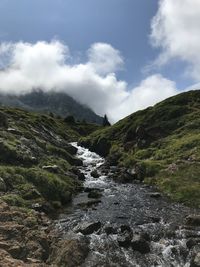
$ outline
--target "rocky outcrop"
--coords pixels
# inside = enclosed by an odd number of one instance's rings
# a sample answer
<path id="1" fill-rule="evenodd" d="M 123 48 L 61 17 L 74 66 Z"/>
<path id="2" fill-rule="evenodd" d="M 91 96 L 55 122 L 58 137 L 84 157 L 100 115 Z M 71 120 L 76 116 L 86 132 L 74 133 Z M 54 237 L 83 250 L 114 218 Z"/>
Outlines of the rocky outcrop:
<path id="1" fill-rule="evenodd" d="M 53 266 L 66 267 L 77 267 L 81 266 L 82 262 L 83 264 L 89 252 L 89 242 L 87 238 L 82 236 L 83 237 L 79 237 L 79 239 L 68 239 L 59 241 L 52 249 L 52 254 L 49 260 L 50 263 L 53 263 Z"/>
<path id="2" fill-rule="evenodd" d="M 30 211 L 22 209 L 15 207 L 11 207 L 6 203 L 1 201 L 0 204 L 0 265 L 3 266 L 46 266 L 45 264 L 50 254 L 50 247 L 53 241 L 56 236 L 56 232 L 51 229 L 51 223 L 49 219 L 42 213 L 34 211 Z"/>

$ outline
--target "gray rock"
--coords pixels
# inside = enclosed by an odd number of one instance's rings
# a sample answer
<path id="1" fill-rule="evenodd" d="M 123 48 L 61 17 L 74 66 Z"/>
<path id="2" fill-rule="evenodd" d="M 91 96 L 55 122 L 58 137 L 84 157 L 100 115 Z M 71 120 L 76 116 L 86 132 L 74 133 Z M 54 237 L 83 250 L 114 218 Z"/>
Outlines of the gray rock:
<path id="1" fill-rule="evenodd" d="M 85 181 L 86 177 L 85 176 L 77 167 L 74 167 L 71 169 L 72 173 L 76 175 L 80 181 Z"/>
<path id="2" fill-rule="evenodd" d="M 132 234 L 132 233 L 128 231 L 125 231 L 119 235 L 117 239 L 119 246 L 122 247 L 127 248 L 131 246 Z"/>
<path id="3" fill-rule="evenodd" d="M 99 172 L 98 174 L 97 170 L 93 170 L 91 173 L 91 176 L 94 178 L 99 178 Z"/>
<path id="4" fill-rule="evenodd" d="M 193 226 L 200 226 L 200 215 L 191 215 L 187 216 L 185 220 L 186 224 L 186 225 Z"/>
<path id="5" fill-rule="evenodd" d="M 153 193 L 149 193 L 149 196 L 152 198 L 160 198 L 161 196 L 162 195 L 158 192 L 151 192 Z"/>
<path id="6" fill-rule="evenodd" d="M 194 257 L 192 262 L 190 266 L 193 267 L 200 267 L 200 252 L 198 252 Z"/>
<path id="7" fill-rule="evenodd" d="M 117 232 L 117 229 L 111 226 L 108 226 L 104 228 L 104 230 L 107 235 L 116 234 L 117 234 L 118 230 Z"/>
<path id="8" fill-rule="evenodd" d="M 81 224 L 76 231 L 77 232 L 79 232 L 85 235 L 89 235 L 92 234 L 97 231 L 101 228 L 101 223 L 99 222 L 85 222 Z"/>
<path id="9" fill-rule="evenodd" d="M 53 173 L 58 173 L 59 169 L 60 168 L 56 165 L 51 165 L 53 166 L 50 165 L 48 166 L 43 166 L 42 169 L 46 170 Z"/>
<path id="10" fill-rule="evenodd" d="M 150 247 L 149 242 L 144 239 L 145 238 L 138 234 L 135 234 L 132 239 L 131 241 L 131 245 L 132 249 L 141 253 L 142 254 L 146 254 L 150 252 Z"/>

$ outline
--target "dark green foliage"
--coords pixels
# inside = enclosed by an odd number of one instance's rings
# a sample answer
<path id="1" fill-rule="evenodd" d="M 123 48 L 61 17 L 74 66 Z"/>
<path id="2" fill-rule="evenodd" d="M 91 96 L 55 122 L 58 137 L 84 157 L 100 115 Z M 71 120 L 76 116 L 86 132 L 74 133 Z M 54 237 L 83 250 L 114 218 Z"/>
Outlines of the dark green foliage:
<path id="1" fill-rule="evenodd" d="M 8 123 L 7 116 L 4 114 L 6 113 L 0 112 L 0 127 L 7 128 L 8 127 Z"/>
<path id="2" fill-rule="evenodd" d="M 75 118 L 71 115 L 67 116 L 64 120 L 65 122 L 71 124 L 75 124 Z"/>

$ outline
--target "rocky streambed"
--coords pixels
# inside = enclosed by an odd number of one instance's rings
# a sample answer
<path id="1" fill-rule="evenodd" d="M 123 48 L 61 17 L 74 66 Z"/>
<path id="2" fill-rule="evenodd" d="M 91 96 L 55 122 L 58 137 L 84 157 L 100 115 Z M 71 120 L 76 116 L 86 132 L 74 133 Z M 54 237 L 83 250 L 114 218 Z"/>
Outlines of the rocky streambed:
<path id="1" fill-rule="evenodd" d="M 56 224 L 62 238 L 51 257 L 52 261 L 59 266 L 78 267 L 76 266 L 89 267 L 112 267 L 122 266 L 127 267 L 139 266 L 146 267 L 154 266 L 173 267 L 193 267 L 200 266 L 200 214 L 198 210 L 192 209 L 180 204 L 173 203 L 152 188 L 137 182 L 129 184 L 122 184 L 116 183 L 108 177 L 119 175 L 117 168 L 113 166 L 109 168 L 104 168 L 104 159 L 84 148 L 77 145 L 77 142 L 72 145 L 78 148 L 77 156 L 83 161 L 83 166 L 79 169 L 85 175 L 84 188 L 83 192 L 77 195 L 70 206 L 60 217 Z"/>

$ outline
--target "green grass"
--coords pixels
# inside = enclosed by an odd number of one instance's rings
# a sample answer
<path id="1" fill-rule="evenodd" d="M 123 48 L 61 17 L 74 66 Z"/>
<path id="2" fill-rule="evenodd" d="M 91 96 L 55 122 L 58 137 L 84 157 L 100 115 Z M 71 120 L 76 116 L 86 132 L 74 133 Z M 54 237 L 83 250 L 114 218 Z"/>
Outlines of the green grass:
<path id="1" fill-rule="evenodd" d="M 4 108 L 0 107 L 0 115 L 2 119 L 2 125 L 0 122 L 0 176 L 6 184 L 7 191 L 1 194 L 1 198 L 9 204 L 24 207 L 30 207 L 32 203 L 42 203 L 49 202 L 54 208 L 58 208 L 67 203 L 71 200 L 72 194 L 76 193 L 80 188 L 80 182 L 68 175 L 72 166 L 81 164 L 80 160 L 75 157 L 72 149 L 70 148 L 69 143 L 77 140 L 82 136 L 95 130 L 100 126 L 84 123 L 75 123 L 71 125 L 63 120 L 65 119 L 48 116 L 38 113 L 25 111 L 20 109 L 12 108 Z M 56 165 L 57 169 L 56 173 L 52 173 L 43 169 L 43 166 L 50 166 Z"/>
<path id="2" fill-rule="evenodd" d="M 118 151 L 120 156 L 118 164 L 127 168 L 131 168 L 137 165 L 141 166 L 145 181 L 149 180 L 156 185 L 163 191 L 169 194 L 173 199 L 195 206 L 199 206 L 200 200 L 200 180 L 197 178 L 200 177 L 200 170 L 199 166 L 200 160 L 200 90 L 180 94 L 170 98 L 154 106 L 138 112 L 134 113 L 118 122 L 114 125 L 94 132 L 87 137 L 80 139 L 80 143 L 88 147 L 94 151 L 98 152 L 98 144 L 100 139 L 105 139 L 112 145 L 105 155 L 109 158 Z M 183 171 L 180 170 L 173 174 L 164 175 L 164 171 L 172 163 L 182 167 Z M 143 136 L 138 134 L 137 129 L 140 128 L 146 133 Z M 191 167 L 189 164 L 192 162 Z"/>

